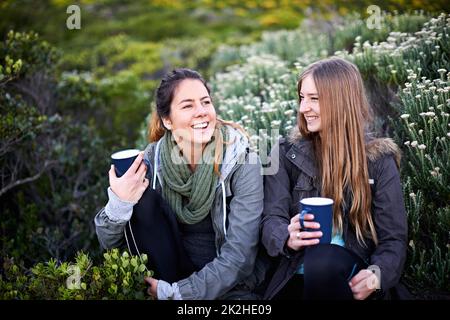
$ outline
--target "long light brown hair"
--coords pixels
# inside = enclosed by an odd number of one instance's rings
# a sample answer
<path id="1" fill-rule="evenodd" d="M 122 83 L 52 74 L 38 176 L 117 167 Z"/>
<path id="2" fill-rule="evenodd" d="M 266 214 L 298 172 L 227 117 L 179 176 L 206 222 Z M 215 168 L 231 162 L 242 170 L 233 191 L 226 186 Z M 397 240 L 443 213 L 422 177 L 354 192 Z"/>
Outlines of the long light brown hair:
<path id="1" fill-rule="evenodd" d="M 360 72 L 354 64 L 339 58 L 329 58 L 314 63 L 306 68 L 300 76 L 297 87 L 299 96 L 303 78 L 311 75 L 315 83 L 319 99 L 321 126 L 320 132 L 308 132 L 305 117 L 298 113 L 298 124 L 301 135 L 312 140 L 321 177 L 322 187 L 321 194 L 334 200 L 333 213 L 334 232 L 342 233 L 343 227 L 343 208 L 350 205 L 344 201 L 351 199 L 351 206 L 349 212 L 349 221 L 355 229 L 358 242 L 365 244 L 364 238 L 371 238 L 376 243 L 378 242 L 375 228 L 371 213 L 371 203 L 372 199 L 369 178 L 364 136 L 366 123 L 369 119 L 369 106 Z"/>

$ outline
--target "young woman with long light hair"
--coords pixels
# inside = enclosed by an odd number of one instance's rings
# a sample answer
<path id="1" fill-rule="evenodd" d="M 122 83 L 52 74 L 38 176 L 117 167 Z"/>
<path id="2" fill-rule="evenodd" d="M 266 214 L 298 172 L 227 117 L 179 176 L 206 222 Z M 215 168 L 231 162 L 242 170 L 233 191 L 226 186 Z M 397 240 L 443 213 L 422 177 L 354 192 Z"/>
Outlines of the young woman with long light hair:
<path id="1" fill-rule="evenodd" d="M 406 257 L 407 224 L 398 169 L 400 158 L 399 149 L 391 139 L 375 139 L 368 136 L 369 107 L 360 73 L 355 65 L 340 58 L 329 58 L 312 64 L 303 71 L 298 82 L 299 105 L 298 126 L 288 139 L 282 139 L 272 152 L 271 161 L 279 163 L 279 171 L 274 175 L 265 177 L 265 193 L 262 229 L 262 241 L 270 255 L 281 259 L 266 292 L 266 298 L 309 299 L 365 299 L 369 297 L 388 297 L 390 289 L 398 284 Z M 318 244 L 322 235 L 319 224 L 314 222 L 314 212 L 305 215 L 304 220 L 299 220 L 299 201 L 310 197 L 325 197 L 333 200 L 333 230 L 331 244 Z"/>

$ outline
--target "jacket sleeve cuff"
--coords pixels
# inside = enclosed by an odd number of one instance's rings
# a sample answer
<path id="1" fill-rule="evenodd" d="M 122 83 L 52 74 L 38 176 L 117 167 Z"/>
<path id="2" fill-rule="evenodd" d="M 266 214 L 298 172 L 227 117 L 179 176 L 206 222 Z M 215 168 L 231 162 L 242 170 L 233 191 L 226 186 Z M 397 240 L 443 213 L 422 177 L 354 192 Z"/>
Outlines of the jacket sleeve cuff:
<path id="1" fill-rule="evenodd" d="M 131 218 L 133 207 L 136 203 L 121 200 L 112 190 L 109 186 L 108 189 L 108 194 L 109 200 L 105 208 L 105 213 L 110 220 L 117 222 L 128 222 Z"/>
<path id="2" fill-rule="evenodd" d="M 165 281 L 163 280 L 158 280 L 157 292 L 157 296 L 158 300 L 183 300 L 180 293 L 178 286 L 176 282 L 171 285 Z"/>
<path id="3" fill-rule="evenodd" d="M 286 245 L 286 243 L 289 237 L 289 234 L 286 226 L 285 225 L 282 225 L 278 226 L 279 231 L 277 229 L 274 233 L 277 243 L 278 250 L 280 254 L 288 258 L 295 252 L 289 249 Z M 275 236 L 277 235 L 282 235 L 281 237 Z"/>
<path id="4" fill-rule="evenodd" d="M 201 297 L 199 297 L 198 292 L 194 286 L 192 284 L 189 278 L 190 277 L 178 281 L 178 285 L 180 293 L 181 294 L 182 294 L 184 300 L 194 300 L 201 299 Z"/>

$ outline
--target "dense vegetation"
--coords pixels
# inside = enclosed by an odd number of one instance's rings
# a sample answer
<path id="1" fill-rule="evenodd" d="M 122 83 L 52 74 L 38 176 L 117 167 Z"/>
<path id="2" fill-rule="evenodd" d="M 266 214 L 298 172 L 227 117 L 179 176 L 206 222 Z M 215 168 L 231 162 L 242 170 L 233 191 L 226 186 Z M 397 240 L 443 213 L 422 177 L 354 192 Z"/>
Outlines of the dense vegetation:
<path id="1" fill-rule="evenodd" d="M 222 117 L 241 123 L 249 132 L 262 158 L 280 135 L 286 135 L 295 124 L 297 101 L 295 85 L 298 72 L 310 62 L 334 54 L 356 62 L 363 75 L 375 117 L 374 132 L 393 137 L 403 150 L 402 177 L 409 224 L 409 248 L 404 280 L 413 293 L 422 298 L 448 297 L 450 293 L 450 200 L 448 155 L 450 138 L 449 109 L 450 46 L 449 37 L 450 15 L 438 13 L 445 10 L 445 1 L 381 1 L 380 7 L 390 12 L 382 16 L 381 29 L 368 29 L 366 9 L 370 1 L 349 4 L 343 1 L 300 1 L 152 1 L 80 1 L 82 30 L 68 30 L 64 27 L 68 15 L 65 10 L 72 2 L 63 0 L 31 1 L 22 0 L 0 2 L 0 134 L 0 298 L 9 299 L 103 299 L 143 298 L 144 284 L 138 280 L 147 272 L 140 265 L 145 262 L 114 250 L 102 256 L 94 231 L 93 216 L 106 200 L 108 157 L 112 151 L 126 147 L 145 147 L 147 118 L 152 108 L 154 90 L 162 74 L 177 65 L 199 69 L 212 83 L 216 108 Z M 81 291 L 67 289 L 65 279 L 70 276 L 73 266 L 80 268 L 82 277 Z M 426 10 L 399 14 L 405 8 Z"/>

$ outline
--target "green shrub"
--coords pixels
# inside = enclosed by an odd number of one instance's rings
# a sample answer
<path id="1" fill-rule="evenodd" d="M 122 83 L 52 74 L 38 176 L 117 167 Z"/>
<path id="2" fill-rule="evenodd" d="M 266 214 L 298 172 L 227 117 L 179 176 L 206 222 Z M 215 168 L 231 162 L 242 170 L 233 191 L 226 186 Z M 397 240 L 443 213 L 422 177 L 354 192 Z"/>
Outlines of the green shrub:
<path id="1" fill-rule="evenodd" d="M 4 273 L 0 275 L 0 299 L 14 299 L 25 300 L 34 299 L 67 300 L 71 299 L 80 300 L 109 300 L 152 299 L 146 292 L 147 286 L 144 281 L 144 277 L 150 277 L 154 273 L 146 269 L 147 258 L 145 254 L 140 257 L 130 255 L 125 251 L 120 253 L 118 249 L 114 249 L 103 254 L 103 263 L 96 267 L 87 254 L 80 252 L 76 255 L 75 262 L 59 262 L 53 258 L 45 263 L 38 263 L 29 270 L 24 269 L 22 265 L 14 263 L 14 259 L 6 259 L 3 264 Z"/>
<path id="2" fill-rule="evenodd" d="M 354 46 L 358 47 L 363 42 L 377 42 L 385 40 L 391 31 L 403 33 L 412 33 L 420 30 L 425 22 L 431 18 L 420 12 L 410 14 L 394 15 L 383 13 L 381 17 L 381 29 L 368 29 L 366 20 L 357 13 L 350 14 L 344 17 L 333 16 L 329 22 L 322 19 L 305 19 L 297 29 L 291 30 L 267 31 L 262 33 L 261 40 L 251 44 L 238 46 L 224 45 L 220 46 L 212 58 L 211 67 L 212 71 L 217 72 L 221 71 L 230 65 L 243 63 L 247 58 L 257 55 L 269 54 L 276 55 L 288 63 L 300 62 L 304 66 L 313 61 L 327 56 L 336 51 L 353 51 Z M 355 44 L 355 38 L 359 39 Z"/>
<path id="3" fill-rule="evenodd" d="M 358 38 L 360 43 L 368 42 L 380 42 L 386 40 L 390 32 L 413 33 L 420 30 L 425 22 L 429 20 L 432 17 L 421 12 L 419 12 L 400 14 L 392 14 L 383 12 L 380 18 L 380 28 L 372 29 L 368 28 L 366 19 L 357 13 L 346 15 L 330 35 L 330 52 L 334 52 L 340 50 L 345 50 L 352 52 L 355 45 L 355 39 Z"/>
<path id="4" fill-rule="evenodd" d="M 408 76 L 407 69 L 412 69 L 418 74 L 432 79 L 440 76 L 436 71 L 441 68 L 445 68 L 450 64 L 449 51 L 450 53 L 449 28 L 448 15 L 442 13 L 439 17 L 431 19 L 423 25 L 421 30 L 413 33 L 399 32 L 391 32 L 385 41 L 379 43 L 375 41 L 372 45 L 368 42 L 361 43 L 362 38 L 357 36 L 353 51 L 350 55 L 340 52 L 338 54 L 344 56 L 354 62 L 360 69 L 363 74 L 367 77 L 372 74 L 384 83 L 391 84 L 396 86 L 401 85 L 408 80 Z"/>
<path id="5" fill-rule="evenodd" d="M 0 83 L 0 130 L 2 137 L 0 144 L 0 210 L 3 216 L 0 222 L 1 252 L 0 256 L 18 256 L 28 264 L 40 259 L 47 259 L 51 257 L 62 259 L 68 258 L 81 249 L 90 250 L 92 255 L 99 250 L 92 222 L 92 215 L 99 209 L 98 205 L 105 201 L 105 192 L 107 165 L 107 154 L 103 141 L 89 123 L 99 110 L 99 104 L 92 97 L 95 90 L 85 82 L 69 87 L 58 81 L 57 67 L 59 56 L 53 47 L 40 40 L 36 34 L 10 32 L 5 41 L 0 43 L 0 62 L 2 66 L 3 79 Z M 12 65 L 12 73 L 8 72 Z"/>
<path id="6" fill-rule="evenodd" d="M 423 297 L 437 295 L 436 291 L 450 292 L 450 183 L 450 169 L 448 165 L 448 157 L 450 153 L 450 102 L 449 85 L 450 74 L 444 69 L 440 69 L 436 71 L 441 77 L 433 80 L 422 77 L 420 80 L 412 70 L 408 70 L 408 77 L 412 81 L 406 83 L 404 88 L 399 92 L 401 116 L 392 120 L 395 128 L 396 139 L 402 147 L 404 155 L 404 162 L 402 168 L 402 176 L 405 181 L 405 201 L 408 214 L 410 246 L 406 271 L 406 279 L 415 292 Z"/>
<path id="7" fill-rule="evenodd" d="M 327 56 L 328 52 L 328 37 L 323 33 L 307 30 L 304 26 L 295 30 L 267 31 L 262 33 L 261 40 L 255 43 L 239 46 L 221 45 L 212 58 L 211 65 L 211 71 L 216 72 L 223 71 L 226 67 L 235 64 L 243 64 L 249 58 L 253 56 L 271 55 L 275 55 L 284 61 L 291 63 L 295 62 L 297 58 L 305 55 L 312 56 L 316 59 Z"/>
<path id="8" fill-rule="evenodd" d="M 401 117 L 394 120 L 398 140 L 403 142 L 404 153 L 407 160 L 404 167 L 404 174 L 411 177 L 411 187 L 415 189 L 422 188 L 426 203 L 432 203 L 438 207 L 445 205 L 450 199 L 450 186 L 448 182 L 450 178 L 450 172 L 448 164 L 448 156 L 450 152 L 450 133 L 449 118 L 450 107 L 449 80 L 443 78 L 450 75 L 444 75 L 446 69 L 440 69 L 443 75 L 441 79 L 430 80 L 425 78 L 406 83 L 404 89 L 398 93 L 401 100 L 400 109 L 402 113 Z M 411 70 L 410 75 L 415 75 Z"/>

